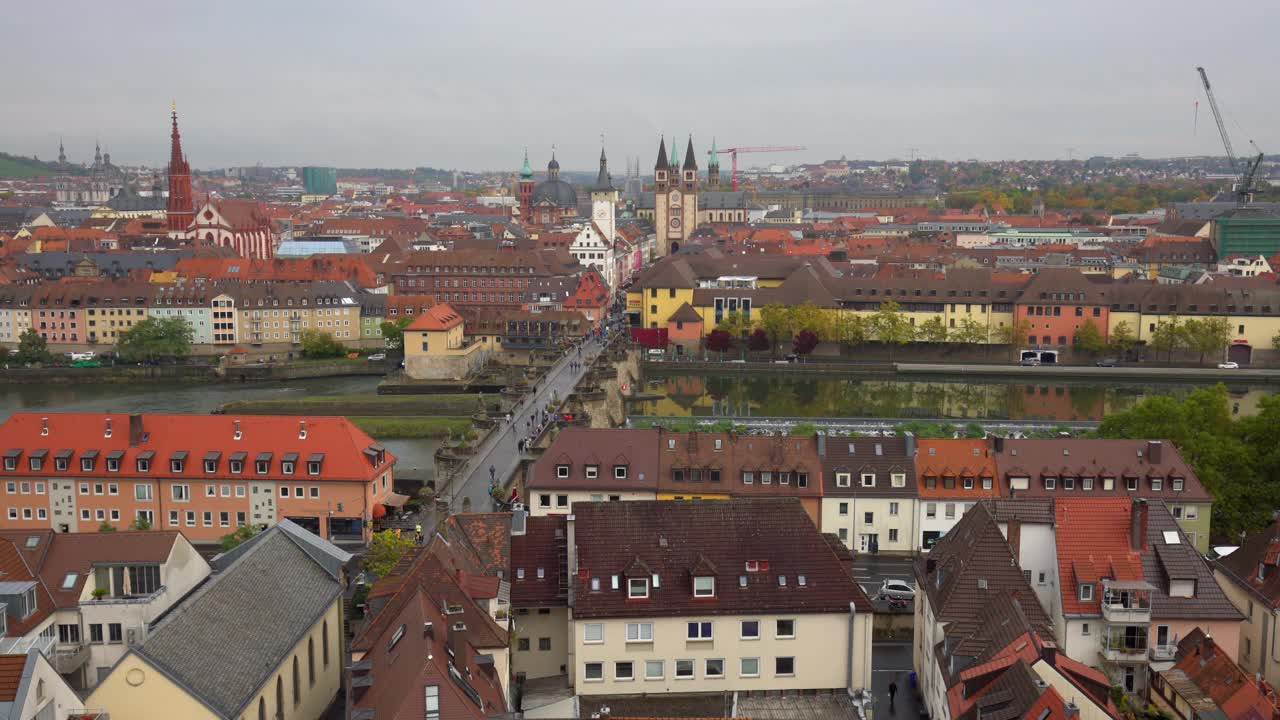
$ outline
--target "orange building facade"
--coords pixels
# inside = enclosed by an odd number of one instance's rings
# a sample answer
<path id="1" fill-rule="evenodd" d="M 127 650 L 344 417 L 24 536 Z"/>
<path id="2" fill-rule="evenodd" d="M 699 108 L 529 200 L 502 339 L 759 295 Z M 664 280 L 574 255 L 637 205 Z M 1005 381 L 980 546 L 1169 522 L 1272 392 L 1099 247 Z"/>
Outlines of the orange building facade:
<path id="1" fill-rule="evenodd" d="M 106 524 L 124 530 L 140 518 L 156 529 L 181 530 L 192 543 L 213 543 L 240 527 L 270 525 L 285 517 L 330 540 L 368 541 L 371 522 L 405 499 L 392 491 L 395 457 L 343 417 L 325 417 L 193 415 L 59 414 L 17 413 L 0 426 L 0 529 L 50 528 L 57 532 L 94 532 Z"/>

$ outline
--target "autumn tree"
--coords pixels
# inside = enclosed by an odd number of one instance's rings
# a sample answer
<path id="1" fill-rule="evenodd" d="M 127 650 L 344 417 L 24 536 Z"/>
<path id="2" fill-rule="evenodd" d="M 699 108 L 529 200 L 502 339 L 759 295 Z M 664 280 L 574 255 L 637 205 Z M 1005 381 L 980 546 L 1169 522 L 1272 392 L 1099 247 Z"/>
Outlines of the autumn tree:
<path id="1" fill-rule="evenodd" d="M 790 308 L 792 335 L 802 330 L 809 330 L 820 338 L 828 337 L 831 332 L 832 324 L 828 313 L 811 302 L 807 302 Z"/>
<path id="2" fill-rule="evenodd" d="M 793 342 L 793 352 L 800 356 L 806 356 L 811 353 L 815 349 L 819 342 L 817 334 L 810 330 L 804 329 L 797 334 Z"/>
<path id="3" fill-rule="evenodd" d="M 880 342 L 890 346 L 890 362 L 893 362 L 895 347 L 912 341 L 915 336 L 915 328 L 901 310 L 900 304 L 891 300 L 884 300 L 870 320 L 870 327 L 873 335 Z"/>
<path id="4" fill-rule="evenodd" d="M 771 353 L 776 353 L 777 346 L 784 339 L 790 339 L 794 333 L 793 316 L 789 307 L 776 304 L 768 304 L 761 309 L 761 326 L 769 337 L 771 345 Z"/>
<path id="5" fill-rule="evenodd" d="M 739 311 L 731 311 L 724 316 L 716 325 L 716 329 L 723 330 L 735 338 L 741 337 L 752 330 L 753 324 L 749 318 Z"/>
<path id="6" fill-rule="evenodd" d="M 1230 342 L 1232 334 L 1232 326 L 1230 321 L 1223 317 L 1206 317 L 1204 318 L 1194 318 L 1186 321 L 1183 329 L 1186 346 L 1199 355 L 1199 364 L 1204 365 L 1206 355 L 1221 353 Z"/>
<path id="7" fill-rule="evenodd" d="M 1031 322 L 1024 317 L 1022 318 L 1015 317 L 1009 325 L 1003 325 L 996 328 L 995 335 L 998 341 L 1002 344 L 1010 345 L 1015 354 L 1022 343 L 1027 342 L 1031 331 Z"/>
<path id="8" fill-rule="evenodd" d="M 1132 329 L 1127 321 L 1120 321 L 1111 331 L 1108 340 L 1108 347 L 1110 351 L 1118 355 L 1123 359 L 1136 343 L 1136 338 Z"/>
<path id="9" fill-rule="evenodd" d="M 706 346 L 708 350 L 719 353 L 722 359 L 725 352 L 729 351 L 733 347 L 734 339 L 727 331 L 717 328 L 708 334 L 706 340 Z"/>
<path id="10" fill-rule="evenodd" d="M 1105 349 L 1106 344 L 1098 327 L 1091 318 L 1085 320 L 1075 333 L 1073 339 L 1074 346 L 1085 353 L 1095 354 Z"/>
<path id="11" fill-rule="evenodd" d="M 933 343 L 942 343 L 947 341 L 948 335 L 948 330 L 942 318 L 938 316 L 933 316 L 916 327 L 916 337 L 919 341 Z"/>
<path id="12" fill-rule="evenodd" d="M 769 350 L 770 346 L 770 340 L 764 330 L 760 329 L 756 329 L 747 337 L 747 349 L 752 352 L 761 352 Z"/>

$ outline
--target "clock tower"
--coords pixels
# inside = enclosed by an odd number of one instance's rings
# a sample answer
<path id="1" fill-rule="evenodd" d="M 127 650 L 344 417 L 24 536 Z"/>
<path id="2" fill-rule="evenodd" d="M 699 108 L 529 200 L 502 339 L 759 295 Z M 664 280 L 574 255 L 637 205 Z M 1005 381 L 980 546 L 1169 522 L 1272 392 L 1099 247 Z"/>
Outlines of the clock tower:
<path id="1" fill-rule="evenodd" d="M 602 146 L 599 164 L 599 172 L 595 183 L 590 190 L 592 210 L 592 220 L 599 229 L 606 243 L 612 246 L 616 239 L 616 205 L 618 198 L 618 192 L 612 185 L 607 166 L 605 151 Z"/>
<path id="2" fill-rule="evenodd" d="M 698 181 L 696 160 L 690 137 L 683 166 L 676 161 L 674 140 L 669 157 L 664 139 L 660 143 L 658 161 L 655 167 L 654 214 L 655 232 L 657 240 L 657 254 L 661 257 L 677 251 L 696 227 L 698 200 Z"/>

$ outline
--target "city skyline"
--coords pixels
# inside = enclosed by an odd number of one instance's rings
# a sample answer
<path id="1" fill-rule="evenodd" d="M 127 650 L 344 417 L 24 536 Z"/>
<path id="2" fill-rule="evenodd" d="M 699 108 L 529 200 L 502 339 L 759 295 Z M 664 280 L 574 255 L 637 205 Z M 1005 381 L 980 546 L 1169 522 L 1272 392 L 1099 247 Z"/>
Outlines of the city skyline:
<path id="1" fill-rule="evenodd" d="M 802 4 L 785 8 L 710 2 L 691 7 L 663 2 L 601 10 L 593 4 L 571 0 L 548 10 L 500 3 L 485 15 L 466 7 L 382 9 L 338 16 L 339 5 L 257 8 L 251 13 L 234 3 L 173 13 L 166 5 L 145 3 L 128 19 L 108 8 L 72 2 L 62 15 L 78 19 L 71 25 L 33 5 L 11 12 L 15 36 L 9 71 L 17 103 L 0 129 L 0 150 L 52 160 L 61 138 L 72 161 L 87 161 L 98 141 L 118 164 L 164 165 L 169 102 L 176 98 L 188 153 L 196 169 L 258 164 L 404 168 L 426 166 L 474 171 L 517 170 L 526 146 L 535 170 L 545 167 L 554 145 L 565 169 L 590 171 L 598 155 L 601 133 L 619 176 L 629 156 L 649 172 L 658 137 L 693 138 L 701 159 L 714 138 L 720 145 L 795 144 L 809 150 L 750 159 L 788 163 L 836 158 L 1054 159 L 1135 153 L 1147 158 L 1221 154 L 1221 146 L 1194 67 L 1207 66 L 1238 150 L 1252 140 L 1274 153 L 1265 121 L 1280 109 L 1276 94 L 1263 92 L 1262 66 L 1226 24 L 1205 24 L 1190 5 L 1131 2 L 1118 6 L 1089 2 L 1053 9 L 993 1 L 984 8 Z M 1280 8 L 1256 1 L 1245 11 L 1257 28 L 1280 19 Z M 56 26 L 65 37 L 52 55 L 41 30 Z M 1065 38 L 1059 49 L 1045 39 Z"/>

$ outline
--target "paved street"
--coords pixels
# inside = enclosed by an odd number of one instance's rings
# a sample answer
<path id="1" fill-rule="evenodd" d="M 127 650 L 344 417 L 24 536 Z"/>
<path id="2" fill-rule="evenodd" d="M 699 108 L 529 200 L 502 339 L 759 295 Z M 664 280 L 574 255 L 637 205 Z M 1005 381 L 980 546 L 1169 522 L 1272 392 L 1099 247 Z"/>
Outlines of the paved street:
<path id="1" fill-rule="evenodd" d="M 600 341 L 589 341 L 583 344 L 580 356 L 571 351 L 550 368 L 532 400 L 527 399 L 512 412 L 513 419 L 487 438 L 463 471 L 465 479 L 448 487 L 452 513 L 464 512 L 464 505 L 474 512 L 487 512 L 493 508 L 489 491 L 491 477 L 490 466 L 494 468 L 493 476 L 502 484 L 518 466 L 517 440 L 524 434 L 527 420 L 554 398 L 561 401 L 570 394 L 602 347 Z M 581 367 L 571 370 L 570 361 L 581 362 Z"/>
<path id="2" fill-rule="evenodd" d="M 875 703 L 871 715 L 875 720 L 885 720 L 889 718 L 896 720 L 919 720 L 922 710 L 917 701 L 911 681 L 912 665 L 912 648 L 910 642 L 885 642 L 873 644 L 872 690 Z M 891 681 L 897 684 L 897 691 L 894 704 L 890 709 L 888 688 Z"/>
<path id="3" fill-rule="evenodd" d="M 883 580 L 892 579 L 903 580 L 914 587 L 915 581 L 911 566 L 911 559 L 906 557 L 882 555 L 874 555 L 864 553 L 857 555 L 854 564 L 855 579 L 869 597 L 875 598 Z M 885 610 L 883 603 L 876 601 L 876 610 Z"/>

